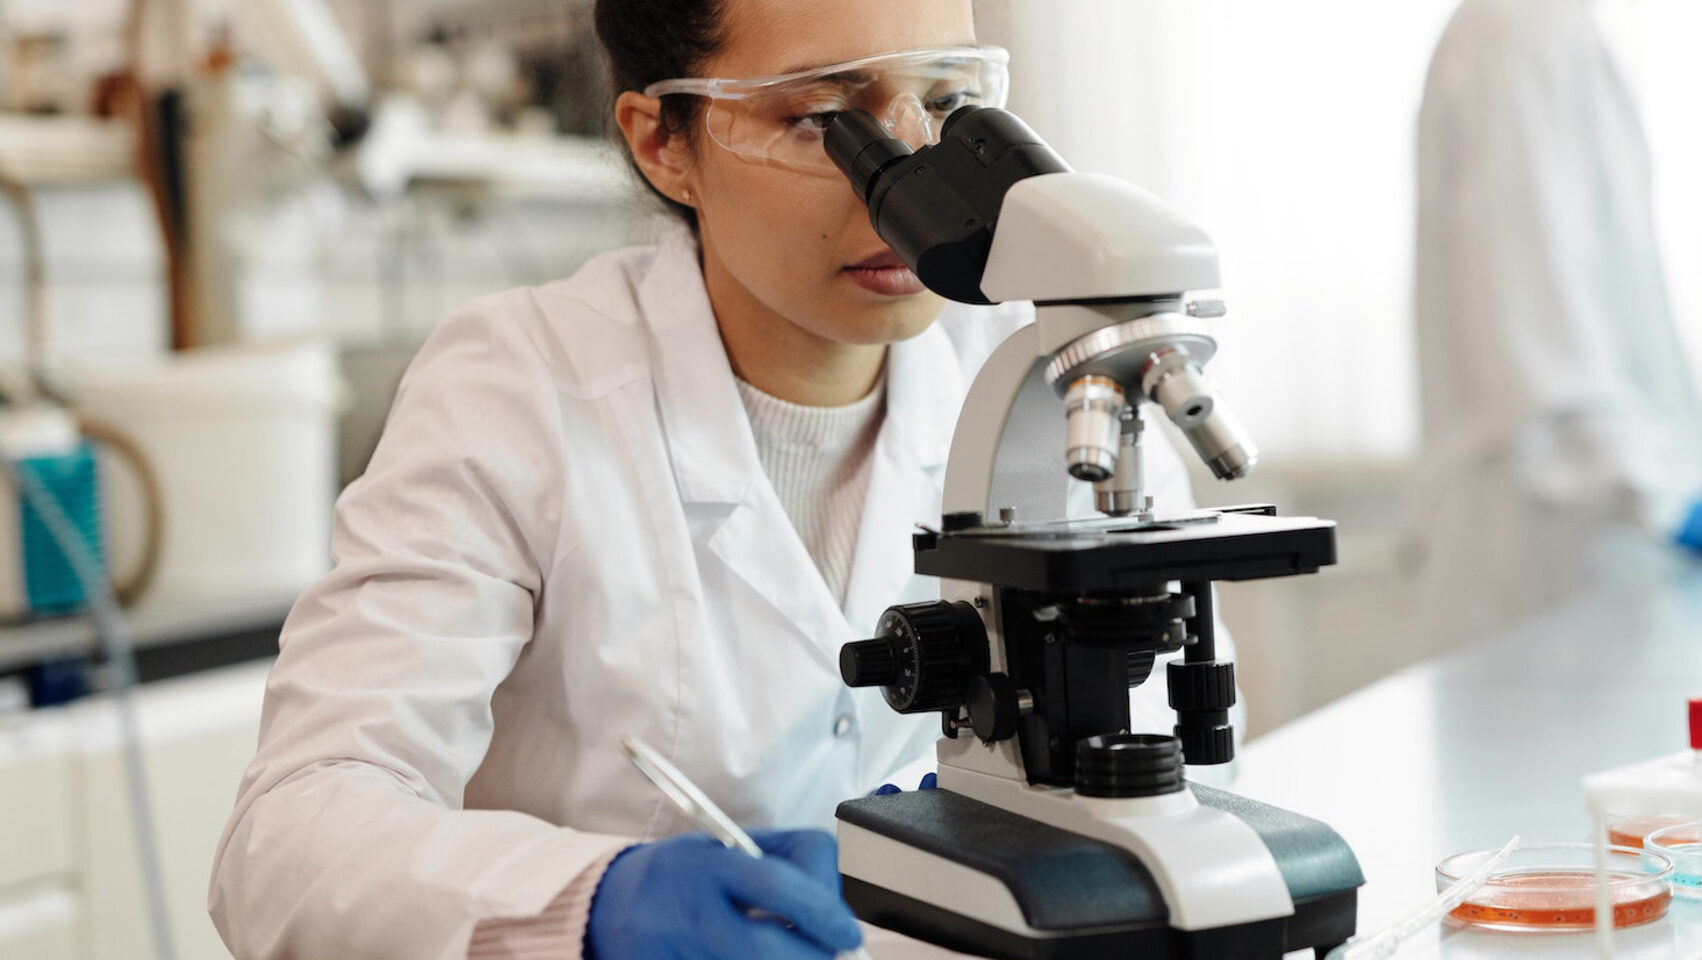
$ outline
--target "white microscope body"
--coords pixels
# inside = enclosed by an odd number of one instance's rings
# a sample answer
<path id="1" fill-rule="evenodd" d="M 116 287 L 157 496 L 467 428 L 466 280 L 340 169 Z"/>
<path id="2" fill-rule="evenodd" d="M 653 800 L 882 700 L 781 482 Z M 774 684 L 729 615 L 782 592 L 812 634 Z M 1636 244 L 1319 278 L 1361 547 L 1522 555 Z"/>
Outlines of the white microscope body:
<path id="1" fill-rule="evenodd" d="M 900 712 L 942 712 L 938 789 L 850 802 L 840 808 L 841 868 L 849 901 L 867 919 L 956 948 L 998 957 L 1279 957 L 1287 950 L 1330 947 L 1352 934 L 1359 869 L 1344 843 L 1323 824 L 1184 781 L 1181 763 L 1223 763 L 1232 757 L 1233 672 L 1213 651 L 1210 582 L 1311 572 L 1334 560 L 1333 524 L 1252 507 L 1155 517 L 1142 487 L 1140 445 L 1148 403 L 1177 425 L 1220 479 L 1245 476 L 1257 454 L 1201 370 L 1216 350 L 1205 321 L 1222 313 L 1222 304 L 1190 296 L 1220 286 L 1216 251 L 1207 235 L 1156 198 L 1116 178 L 1071 172 L 1017 119 L 999 110 L 968 108 L 948 119 L 939 145 L 912 152 L 852 116 L 834 124 L 828 148 L 869 206 L 877 230 L 932 289 L 959 300 L 1035 300 L 1038 320 L 1001 343 L 971 386 L 955 434 L 945 477 L 942 530 L 917 536 L 917 570 L 942 577 L 942 601 L 889 609 L 877 638 L 846 646 L 841 669 L 852 686 L 878 685 Z M 1186 660 L 1168 667 L 1177 736 L 1130 733 L 1128 690 L 1146 679 L 1156 655 L 1178 650 Z M 1067 517 L 1071 481 L 1094 483 L 1098 519 Z"/>

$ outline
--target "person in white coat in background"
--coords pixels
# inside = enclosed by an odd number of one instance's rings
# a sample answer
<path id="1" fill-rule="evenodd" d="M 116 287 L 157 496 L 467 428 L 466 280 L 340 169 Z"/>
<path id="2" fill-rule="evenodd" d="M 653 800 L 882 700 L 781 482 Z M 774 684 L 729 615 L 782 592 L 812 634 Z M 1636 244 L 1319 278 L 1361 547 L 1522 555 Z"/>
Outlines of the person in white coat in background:
<path id="1" fill-rule="evenodd" d="M 1554 607 L 1584 589 L 1650 581 L 1688 563 L 1702 547 L 1702 404 L 1675 325 L 1656 242 L 1651 195 L 1651 159 L 1635 105 L 1599 30 L 1590 0 L 1466 0 L 1452 18 L 1432 59 L 1419 124 L 1416 316 L 1423 397 L 1424 457 L 1416 484 L 1415 515 L 1421 547 L 1421 641 L 1446 646 L 1499 630 Z"/>
<path id="2" fill-rule="evenodd" d="M 876 690 L 848 690 L 836 669 L 841 644 L 870 634 L 887 605 L 937 597 L 938 582 L 912 574 L 913 525 L 938 522 L 942 471 L 960 402 L 980 363 L 1032 308 L 944 305 L 892 256 L 819 146 L 822 113 L 864 105 L 909 135 L 966 102 L 1002 99 L 1003 51 L 955 49 L 976 43 L 969 0 L 599 0 L 596 24 L 613 66 L 620 132 L 645 181 L 683 221 L 660 245 L 599 256 L 568 280 L 473 301 L 437 330 L 409 369 L 371 466 L 337 504 L 333 571 L 304 594 L 287 620 L 267 690 L 258 753 L 245 775 L 213 869 L 209 910 L 235 956 L 253 958 L 665 957 L 758 960 L 831 957 L 862 937 L 839 893 L 831 825 L 836 804 L 892 782 L 910 789 L 931 765 L 939 718 L 893 714 Z M 624 733 L 657 746 L 736 820 L 754 829 L 771 856 L 751 861 L 698 835 L 618 751 Z M 1148 468 L 1161 506 L 1188 506 L 1187 478 L 1173 450 L 1154 441 Z M 717 88 L 768 92 L 736 99 L 708 96 L 700 78 L 758 78 L 813 70 L 819 80 Z M 1137 727 L 1169 730 L 1162 683 L 1140 689 Z M 963 90 L 935 86 L 943 64 L 970 69 Z M 855 69 L 867 84 L 848 83 L 845 61 L 894 53 Z"/>

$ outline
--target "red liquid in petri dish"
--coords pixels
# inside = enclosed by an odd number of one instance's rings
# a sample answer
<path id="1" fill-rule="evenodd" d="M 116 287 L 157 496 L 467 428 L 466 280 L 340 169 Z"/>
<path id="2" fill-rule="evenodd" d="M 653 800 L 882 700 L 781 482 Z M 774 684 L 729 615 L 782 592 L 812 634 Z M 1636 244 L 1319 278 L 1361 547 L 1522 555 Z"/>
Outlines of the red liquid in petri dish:
<path id="1" fill-rule="evenodd" d="M 1638 817 L 1621 817 L 1610 821 L 1608 827 L 1608 842 L 1613 845 L 1643 849 L 1645 837 L 1658 830 L 1694 820 L 1694 816 L 1664 815 Z"/>
<path id="2" fill-rule="evenodd" d="M 1593 928 L 1595 916 L 1595 876 L 1588 870 L 1554 870 L 1497 876 L 1450 913 L 1450 917 L 1460 922 L 1491 927 L 1556 930 Z M 1659 919 L 1665 915 L 1673 897 L 1669 888 L 1663 884 L 1643 883 L 1612 891 L 1614 926 L 1622 929 Z M 1628 879 L 1627 875 L 1609 874 L 1613 880 Z"/>

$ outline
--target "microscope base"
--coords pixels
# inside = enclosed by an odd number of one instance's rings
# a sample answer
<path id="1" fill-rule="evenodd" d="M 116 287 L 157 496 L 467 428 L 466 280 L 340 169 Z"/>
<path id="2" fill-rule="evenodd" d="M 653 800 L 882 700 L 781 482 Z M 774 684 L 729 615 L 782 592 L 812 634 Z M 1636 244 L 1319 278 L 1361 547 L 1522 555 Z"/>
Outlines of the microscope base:
<path id="1" fill-rule="evenodd" d="M 1207 787 L 1190 785 L 1201 804 L 1232 813 L 1250 826 L 1268 846 L 1290 890 L 1295 912 L 1291 916 L 1202 930 L 1173 930 L 1163 895 L 1146 866 L 1127 850 L 940 789 L 849 801 L 839 807 L 845 899 L 863 920 L 959 951 L 1006 960 L 1124 960 L 1131 957 L 1183 960 L 1279 960 L 1286 952 L 1316 947 L 1318 956 L 1355 933 L 1357 888 L 1364 882 L 1356 861 L 1341 838 L 1320 822 Z"/>

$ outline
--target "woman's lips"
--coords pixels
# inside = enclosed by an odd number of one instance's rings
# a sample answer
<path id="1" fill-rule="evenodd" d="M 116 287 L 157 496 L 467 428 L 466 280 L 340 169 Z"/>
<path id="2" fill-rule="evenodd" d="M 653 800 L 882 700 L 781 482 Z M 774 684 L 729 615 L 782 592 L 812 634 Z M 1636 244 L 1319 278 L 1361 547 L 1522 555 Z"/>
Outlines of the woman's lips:
<path id="1" fill-rule="evenodd" d="M 843 268 L 842 272 L 857 285 L 872 292 L 887 296 L 907 296 L 922 292 L 926 288 L 912 271 L 892 251 L 886 251 Z"/>

